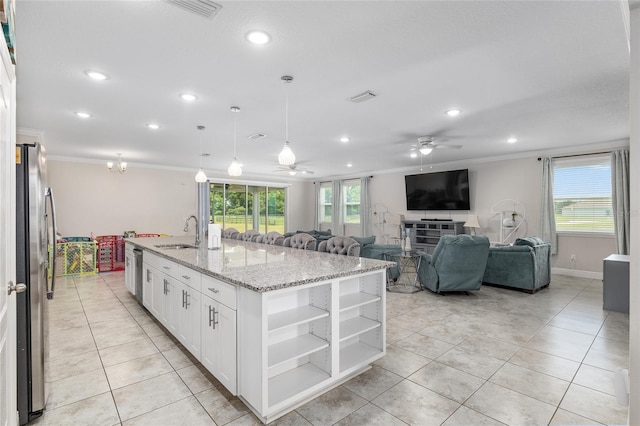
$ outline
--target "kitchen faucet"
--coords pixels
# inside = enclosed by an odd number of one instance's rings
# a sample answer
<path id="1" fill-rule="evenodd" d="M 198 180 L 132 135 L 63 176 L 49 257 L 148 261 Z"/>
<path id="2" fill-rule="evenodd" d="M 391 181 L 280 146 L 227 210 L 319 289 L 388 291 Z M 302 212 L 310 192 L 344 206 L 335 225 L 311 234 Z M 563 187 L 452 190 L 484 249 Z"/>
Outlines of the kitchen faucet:
<path id="1" fill-rule="evenodd" d="M 189 228 L 189 221 L 192 217 L 194 219 L 196 227 L 195 241 L 195 245 L 198 246 L 200 242 L 200 230 L 198 224 L 198 220 L 196 216 L 195 215 L 191 215 L 186 219 L 184 227 L 184 232 L 188 232 Z"/>

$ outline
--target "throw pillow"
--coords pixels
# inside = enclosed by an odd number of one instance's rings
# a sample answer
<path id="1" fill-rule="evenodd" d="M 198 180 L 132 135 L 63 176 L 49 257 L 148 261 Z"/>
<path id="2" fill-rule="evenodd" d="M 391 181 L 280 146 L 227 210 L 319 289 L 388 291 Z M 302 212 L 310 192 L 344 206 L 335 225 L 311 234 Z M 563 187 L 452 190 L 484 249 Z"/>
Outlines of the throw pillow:
<path id="1" fill-rule="evenodd" d="M 544 241 L 537 237 L 526 237 L 524 238 L 520 238 L 516 239 L 514 245 L 525 245 L 530 246 L 532 247 L 537 245 L 544 244 Z"/>
<path id="2" fill-rule="evenodd" d="M 359 243 L 361 247 L 364 247 L 365 245 L 374 244 L 375 242 L 376 237 L 375 236 L 367 237 L 361 237 L 351 236 L 352 239 Z"/>

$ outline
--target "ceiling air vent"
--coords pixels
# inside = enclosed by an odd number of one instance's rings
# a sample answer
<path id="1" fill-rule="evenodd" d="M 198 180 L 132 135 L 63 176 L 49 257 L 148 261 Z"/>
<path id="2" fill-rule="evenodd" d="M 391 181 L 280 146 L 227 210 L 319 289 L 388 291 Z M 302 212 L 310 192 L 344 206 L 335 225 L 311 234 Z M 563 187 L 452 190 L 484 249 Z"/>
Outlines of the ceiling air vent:
<path id="1" fill-rule="evenodd" d="M 188 11 L 195 14 L 211 20 L 215 17 L 218 12 L 223 6 L 208 0 L 166 0 L 172 4 Z"/>
<path id="2" fill-rule="evenodd" d="M 373 98 L 376 97 L 376 94 L 370 91 L 366 91 L 364 92 L 349 98 L 348 100 L 355 103 L 359 103 Z"/>

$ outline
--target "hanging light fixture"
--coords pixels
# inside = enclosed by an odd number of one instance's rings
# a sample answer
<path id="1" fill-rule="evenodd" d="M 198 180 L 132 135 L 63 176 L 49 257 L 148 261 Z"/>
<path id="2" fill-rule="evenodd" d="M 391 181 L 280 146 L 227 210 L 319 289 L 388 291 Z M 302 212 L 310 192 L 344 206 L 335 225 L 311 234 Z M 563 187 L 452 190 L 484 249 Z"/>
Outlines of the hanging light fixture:
<path id="1" fill-rule="evenodd" d="M 199 183 L 203 183 L 207 181 L 207 177 L 202 168 L 202 135 L 201 133 L 200 140 L 200 156 L 199 154 L 200 160 L 199 159 L 200 165 L 198 173 L 195 176 L 195 181 Z M 205 128 L 205 126 L 199 125 L 198 124 L 197 129 L 202 132 Z"/>
<path id="2" fill-rule="evenodd" d="M 233 137 L 234 143 L 234 153 L 233 160 L 231 164 L 228 169 L 229 176 L 237 177 L 242 175 L 242 171 L 241 164 L 237 161 L 236 156 L 236 139 L 237 133 L 236 135 L 237 125 L 237 114 L 241 108 L 233 106 L 231 110 L 234 114 L 234 133 Z"/>
<path id="3" fill-rule="evenodd" d="M 279 164 L 287 166 L 290 165 L 295 164 L 295 156 L 292 150 L 291 151 L 288 135 L 288 89 L 285 89 L 286 96 L 285 113 L 285 142 L 281 152 L 279 153 L 278 158 Z M 290 84 L 294 77 L 289 76 L 282 76 L 281 81 L 286 84 Z"/>
<path id="4" fill-rule="evenodd" d="M 110 161 L 107 162 L 107 168 L 112 172 L 117 172 L 121 173 L 121 174 L 125 172 L 127 168 L 127 163 L 123 161 L 122 160 L 122 155 L 121 153 L 117 153 L 118 157 L 117 167 L 115 169 L 114 166 L 115 166 L 114 162 Z"/>

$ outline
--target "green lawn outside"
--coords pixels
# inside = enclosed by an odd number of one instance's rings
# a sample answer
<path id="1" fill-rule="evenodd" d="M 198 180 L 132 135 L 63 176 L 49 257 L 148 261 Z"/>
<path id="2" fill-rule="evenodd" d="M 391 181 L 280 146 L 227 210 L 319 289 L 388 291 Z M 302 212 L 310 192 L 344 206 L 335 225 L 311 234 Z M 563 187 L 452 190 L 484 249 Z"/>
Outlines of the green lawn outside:
<path id="1" fill-rule="evenodd" d="M 600 217 L 588 216 L 564 216 L 560 214 L 555 214 L 556 226 L 556 230 L 561 231 L 597 232 L 603 232 L 614 233 L 614 220 L 612 216 L 604 216 Z"/>
<path id="2" fill-rule="evenodd" d="M 217 223 L 224 224 L 224 228 L 232 227 L 236 228 L 240 232 L 244 232 L 247 230 L 245 224 L 245 215 L 227 215 L 223 222 L 223 215 L 216 215 L 213 220 Z M 277 231 L 284 235 L 284 215 L 280 216 L 269 216 L 267 228 L 268 232 Z M 261 233 L 265 228 L 265 217 L 261 216 L 260 223 Z"/>

